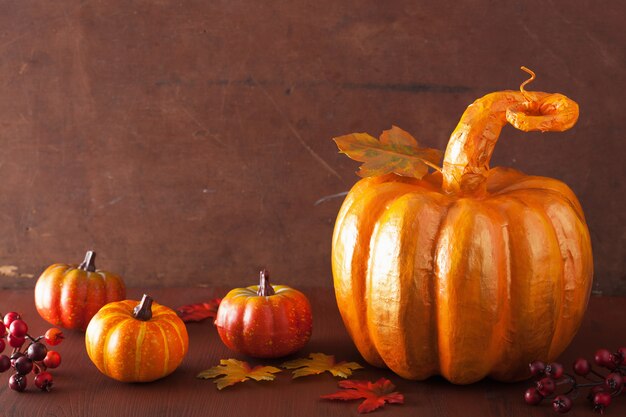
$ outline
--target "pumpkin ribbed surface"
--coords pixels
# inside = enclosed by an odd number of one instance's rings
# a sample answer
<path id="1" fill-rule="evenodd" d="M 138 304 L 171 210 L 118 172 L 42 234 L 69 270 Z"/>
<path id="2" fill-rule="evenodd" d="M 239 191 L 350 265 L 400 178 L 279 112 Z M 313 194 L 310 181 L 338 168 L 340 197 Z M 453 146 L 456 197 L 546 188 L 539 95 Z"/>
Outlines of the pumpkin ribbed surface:
<path id="1" fill-rule="evenodd" d="M 333 236 L 332 265 L 337 303 L 347 329 L 363 357 L 374 366 L 386 366 L 401 376 L 410 379 L 423 379 L 438 373 L 453 383 L 467 384 L 488 376 L 505 382 L 529 377 L 528 362 L 535 360 L 552 361 L 565 349 L 575 335 L 585 311 L 592 284 L 593 264 L 589 233 L 581 207 L 574 193 L 563 183 L 554 179 L 526 175 L 509 168 L 490 168 L 489 162 L 502 128 L 508 123 L 523 131 L 563 131 L 575 126 L 579 112 L 578 104 L 560 93 L 528 92 L 523 87 L 535 77 L 533 72 L 522 66 L 532 77 L 516 91 L 508 90 L 487 94 L 468 106 L 451 135 L 440 172 L 418 179 L 389 174 L 360 180 L 347 195 L 337 219 Z"/>
<path id="2" fill-rule="evenodd" d="M 471 383 L 486 376 L 508 381 L 527 377 L 528 362 L 535 359 L 553 360 L 564 350 L 578 329 L 591 289 L 592 259 L 589 235 L 581 208 L 575 196 L 565 184 L 553 179 L 525 175 L 512 169 L 494 168 L 486 173 L 486 194 L 478 198 L 449 195 L 441 190 L 441 174 L 432 174 L 421 180 L 400 177 L 393 174 L 360 180 L 345 199 L 337 220 L 333 239 L 332 264 L 337 302 L 345 324 L 358 349 L 370 364 L 388 367 L 401 376 L 410 379 L 423 379 L 438 373 L 454 383 Z"/>
<path id="3" fill-rule="evenodd" d="M 88 355 L 100 371 L 106 375 L 117 380 L 127 382 L 146 382 L 159 379 L 172 373 L 181 363 L 188 349 L 188 336 L 185 325 L 172 309 L 155 303 L 152 306 L 152 319 L 145 321 L 133 317 L 133 310 L 137 305 L 138 301 L 126 300 L 105 305 L 94 317 L 86 330 L 86 346 Z"/>
<path id="4" fill-rule="evenodd" d="M 304 294 L 297 290 L 283 285 L 273 285 L 274 294 L 270 296 L 258 296 L 259 286 L 232 289 L 221 302 L 215 322 L 219 334 L 223 342 L 231 349 L 253 357 L 264 358 L 272 358 L 281 357 L 295 352 L 302 348 L 310 339 L 312 331 L 312 315 L 310 303 Z"/>
<path id="5" fill-rule="evenodd" d="M 78 265 L 54 264 L 47 268 L 39 278 L 35 287 L 35 302 L 37 310 L 42 317 L 51 324 L 69 329 L 85 330 L 89 322 L 102 306 L 108 303 L 125 299 L 126 292 L 124 283 L 119 276 L 100 270 L 91 271 L 79 268 Z"/>

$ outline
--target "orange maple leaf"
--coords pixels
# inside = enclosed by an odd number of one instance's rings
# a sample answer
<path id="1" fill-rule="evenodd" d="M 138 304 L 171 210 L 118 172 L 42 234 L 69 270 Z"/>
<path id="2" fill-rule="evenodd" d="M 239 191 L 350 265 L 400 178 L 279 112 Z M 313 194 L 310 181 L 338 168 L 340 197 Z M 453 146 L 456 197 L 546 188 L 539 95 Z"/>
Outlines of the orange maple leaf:
<path id="1" fill-rule="evenodd" d="M 354 133 L 334 138 L 340 152 L 345 154 L 352 159 L 363 163 L 356 174 L 362 177 L 378 176 L 393 172 L 402 176 L 414 177 L 420 179 L 428 173 L 428 166 L 436 170 L 441 170 L 437 165 L 441 159 L 442 154 L 439 150 L 420 147 L 416 139 L 407 132 L 393 125 L 390 130 L 383 131 L 379 141 L 366 133 Z"/>
<path id="2" fill-rule="evenodd" d="M 334 356 L 321 353 L 311 353 L 308 358 L 303 358 L 289 361 L 282 364 L 281 367 L 287 369 L 294 369 L 293 374 L 293 379 L 304 376 L 315 375 L 328 371 L 334 376 L 345 378 L 351 375 L 353 370 L 364 368 L 359 364 L 355 362 L 342 362 L 336 363 Z"/>
<path id="3" fill-rule="evenodd" d="M 374 383 L 369 381 L 351 380 L 341 381 L 337 384 L 343 389 L 335 393 L 321 396 L 322 399 L 337 400 L 350 400 L 365 399 L 357 408 L 358 413 L 368 413 L 382 407 L 387 403 L 404 404 L 404 395 L 394 391 L 395 387 L 389 380 L 382 378 Z"/>
<path id="4" fill-rule="evenodd" d="M 278 368 L 270 366 L 260 366 L 252 367 L 246 362 L 233 359 L 222 359 L 219 366 L 216 366 L 201 372 L 196 377 L 206 379 L 223 376 L 215 380 L 218 389 L 220 390 L 228 386 L 251 379 L 258 381 L 265 380 L 275 380 L 275 373 L 282 372 Z"/>

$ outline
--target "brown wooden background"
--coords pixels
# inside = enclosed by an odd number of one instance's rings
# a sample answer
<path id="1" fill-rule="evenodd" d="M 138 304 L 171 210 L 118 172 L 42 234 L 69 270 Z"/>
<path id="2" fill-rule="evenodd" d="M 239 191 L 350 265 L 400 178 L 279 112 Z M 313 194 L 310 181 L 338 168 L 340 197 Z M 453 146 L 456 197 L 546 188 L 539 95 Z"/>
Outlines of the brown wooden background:
<path id="1" fill-rule="evenodd" d="M 354 182 L 357 164 L 338 154 L 330 137 L 355 131 L 378 133 L 394 124 L 410 131 L 426 145 L 443 149 L 464 108 L 476 98 L 494 90 L 516 89 L 527 76 L 518 69 L 523 64 L 539 73 L 533 89 L 563 93 L 579 101 L 582 116 L 574 130 L 559 134 L 525 134 L 505 128 L 492 165 L 509 165 L 530 173 L 559 178 L 574 188 L 585 209 L 593 240 L 596 269 L 594 291 L 606 294 L 626 294 L 625 163 L 623 99 L 626 92 L 624 2 L 558 1 L 413 1 L 255 0 L 29 1 L 0 0 L 0 287 L 31 286 L 44 267 L 53 262 L 79 262 L 88 247 L 99 251 L 99 267 L 123 274 L 129 286 L 226 284 L 239 285 L 256 279 L 256 268 L 267 264 L 278 281 L 299 285 L 332 285 L 329 261 L 331 232 L 342 198 L 333 195 L 347 191 Z"/>

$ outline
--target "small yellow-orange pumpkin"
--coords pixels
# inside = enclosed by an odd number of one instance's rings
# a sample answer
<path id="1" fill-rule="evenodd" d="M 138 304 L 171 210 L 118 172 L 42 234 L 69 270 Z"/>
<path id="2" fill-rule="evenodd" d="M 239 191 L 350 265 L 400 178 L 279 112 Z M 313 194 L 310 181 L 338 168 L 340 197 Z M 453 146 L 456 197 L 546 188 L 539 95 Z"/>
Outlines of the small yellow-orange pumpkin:
<path id="1" fill-rule="evenodd" d="M 153 302 L 151 297 L 144 295 L 141 301 L 127 300 L 107 304 L 93 317 L 87 329 L 85 339 L 87 352 L 91 360 L 102 373 L 114 379 L 125 382 L 149 382 L 165 377 L 174 371 L 181 363 L 188 350 L 188 335 L 185 325 L 172 309 Z"/>
<path id="2" fill-rule="evenodd" d="M 497 380 L 512 381 L 528 376 L 528 363 L 536 359 L 552 361 L 565 349 L 577 331 L 586 307 L 591 287 L 593 270 L 590 238 L 581 206 L 572 191 L 563 183 L 554 179 L 527 175 L 508 168 L 489 168 L 489 160 L 501 129 L 508 122 L 521 130 L 561 131 L 570 128 L 577 120 L 578 105 L 563 95 L 527 91 L 491 93 L 469 106 L 451 137 L 445 156 L 442 172 L 429 175 L 420 180 L 392 174 L 364 179 L 358 182 L 346 197 L 337 219 L 333 236 L 332 264 L 337 302 L 345 324 L 359 351 L 370 364 L 389 368 L 401 376 L 410 379 L 423 379 L 439 373 L 452 382 L 462 384 L 474 382 L 488 375 Z"/>
<path id="3" fill-rule="evenodd" d="M 53 264 L 42 273 L 37 282 L 35 289 L 35 305 L 41 317 L 53 325 L 69 329 L 85 330 L 90 320 L 105 304 L 115 301 L 123 300 L 126 295 L 125 285 L 120 277 L 107 271 L 97 270 L 95 266 L 95 252 L 88 251 L 83 262 L 79 265 Z"/>

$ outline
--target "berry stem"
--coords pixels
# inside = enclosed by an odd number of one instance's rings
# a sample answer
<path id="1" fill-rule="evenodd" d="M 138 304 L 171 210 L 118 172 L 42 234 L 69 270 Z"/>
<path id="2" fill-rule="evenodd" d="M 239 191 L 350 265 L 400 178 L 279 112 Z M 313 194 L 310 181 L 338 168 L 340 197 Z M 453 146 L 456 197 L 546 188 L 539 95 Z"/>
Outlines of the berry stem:
<path id="1" fill-rule="evenodd" d="M 27 336 L 25 337 L 31 341 L 31 345 L 33 343 L 39 342 L 43 337 L 44 336 L 41 336 L 34 338 L 27 333 L 25 336 Z M 29 345 L 30 347 L 30 344 Z"/>
<path id="2" fill-rule="evenodd" d="M 562 385 L 570 383 L 571 384 L 576 385 L 576 382 L 575 378 L 574 378 L 569 375 L 567 375 L 567 378 L 560 380 L 556 381 L 555 384 L 556 385 Z"/>
<path id="3" fill-rule="evenodd" d="M 575 387 L 578 388 L 591 387 L 601 385 L 605 382 L 598 381 L 598 382 L 589 383 L 583 384 L 575 384 Z"/>
<path id="4" fill-rule="evenodd" d="M 592 369 L 591 368 L 590 373 L 591 373 L 603 379 L 605 378 L 605 376 Z"/>
<path id="5" fill-rule="evenodd" d="M 626 385 L 624 381 L 626 377 L 626 367 L 624 361 L 626 357 L 626 347 L 621 347 L 613 355 L 606 349 L 597 350 L 594 360 L 599 367 L 608 369 L 611 374 L 605 375 L 593 369 L 586 359 L 580 358 L 575 361 L 573 366 L 576 376 L 562 371 L 562 365 L 557 363 L 546 366 L 545 374 L 542 368 L 544 364 L 539 361 L 531 362 L 530 369 L 532 374 L 542 378 L 536 381 L 536 387 L 527 389 L 524 398 L 527 404 L 535 405 L 543 399 L 551 401 L 555 411 L 562 414 L 570 410 L 573 401 L 587 388 L 587 398 L 592 402 L 594 411 L 603 414 L 606 407 L 611 404 L 611 398 L 617 397 L 626 392 Z M 535 393 L 542 394 L 539 390 L 543 390 L 551 395 L 546 395 L 535 399 Z M 552 374 L 552 365 L 558 372 L 559 377 L 555 378 Z M 564 392 L 560 395 L 556 391 L 556 386 L 561 386 Z M 586 382 L 579 384 L 578 380 Z M 547 377 L 551 380 L 544 381 Z"/>

